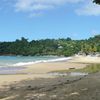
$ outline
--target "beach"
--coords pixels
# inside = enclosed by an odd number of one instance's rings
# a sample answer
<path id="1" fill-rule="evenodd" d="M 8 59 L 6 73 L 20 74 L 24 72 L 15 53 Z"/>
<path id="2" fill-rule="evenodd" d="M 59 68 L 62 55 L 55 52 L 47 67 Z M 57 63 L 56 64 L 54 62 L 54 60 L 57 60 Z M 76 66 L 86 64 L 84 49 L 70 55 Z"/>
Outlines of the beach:
<path id="1" fill-rule="evenodd" d="M 89 56 L 83 56 L 79 55 L 81 56 L 76 55 L 71 62 L 81 63 L 85 63 L 86 65 L 86 63 L 90 64 L 95 63 L 100 63 L 100 57 L 88 55 Z"/>
<path id="2" fill-rule="evenodd" d="M 0 100 L 99 100 L 100 98 L 100 73 L 96 73 L 92 74 L 83 76 L 68 77 L 64 76 L 53 78 L 38 78 L 34 80 L 32 79 L 28 80 L 24 80 L 17 83 L 11 84 L 7 86 L 6 85 L 4 89 L 0 89 Z"/>
<path id="3" fill-rule="evenodd" d="M 25 68 L 21 70 L 18 70 L 16 74 L 10 74 L 10 75 L 7 75 L 5 74 L 5 75 L 0 75 L 0 88 L 1 88 L 1 91 L 3 91 L 4 90 L 5 91 L 5 90 L 9 90 L 9 88 L 11 88 L 11 86 L 13 86 L 14 83 L 14 88 L 17 87 L 16 84 L 18 85 L 18 87 L 20 87 L 21 88 L 21 86 L 23 87 L 22 85 L 28 86 L 30 84 L 32 85 L 33 84 L 33 85 L 37 85 L 38 84 L 41 85 L 43 82 L 44 88 L 45 88 L 45 81 L 48 83 L 50 79 L 53 85 L 55 82 L 54 81 L 57 80 L 57 82 L 56 83 L 58 84 L 59 83 L 59 80 L 63 85 L 65 83 L 67 84 L 66 81 L 68 82 L 68 85 L 70 82 L 73 83 L 73 81 L 77 81 L 77 80 L 80 80 L 80 78 L 83 78 L 85 75 L 82 76 L 78 76 L 76 77 L 76 76 L 75 77 L 67 77 L 67 76 L 64 76 L 62 75 L 62 76 L 60 76 L 59 75 L 57 76 L 57 75 L 52 75 L 52 74 L 49 74 L 50 72 L 53 72 L 53 71 L 68 70 L 68 69 L 81 69 L 92 63 L 100 63 L 100 57 L 90 57 L 90 56 L 87 56 L 85 57 L 85 56 L 74 56 L 74 57 L 72 57 L 71 59 L 68 60 L 64 60 L 64 61 L 55 61 L 55 62 L 40 62 L 40 63 L 32 64 L 32 65 L 27 65 L 27 66 L 25 66 Z M 10 99 L 8 98 L 8 99 L 0 99 L 0 100 L 27 100 L 27 99 L 14 99 L 12 98 L 12 99 L 11 98 Z M 73 96 L 74 94 L 79 95 L 80 94 L 75 92 L 75 93 L 72 94 Z M 49 84 L 51 89 L 53 87 Z M 39 79 L 40 80 L 39 83 L 37 81 Z M 38 99 L 32 99 L 32 100 L 38 100 Z M 26 82 L 22 84 L 22 82 Z M 46 100 L 46 99 L 43 99 L 43 100 Z M 57 99 L 57 100 L 60 100 L 60 99 Z M 69 80 L 69 82 L 67 80 Z M 40 82 L 41 84 L 39 84 Z M 39 86 L 37 86 L 38 88 Z M 31 100 L 30 98 L 29 100 Z M 42 100 L 41 98 L 40 100 Z M 58 77 L 61 77 L 61 78 Z M 67 79 L 67 80 L 64 80 Z M 19 91 L 19 90 L 16 90 Z M 62 78 L 62 80 L 61 79 Z M 41 79 L 43 79 L 41 80 Z M 27 83 L 28 82 L 28 84 Z M 80 84 L 78 83 L 78 84 Z M 42 92 L 43 93 L 43 91 Z M 4 97 L 6 97 L 4 96 Z M 52 100 L 50 99 L 50 100 Z M 64 100 L 62 99 L 62 100 Z M 73 99 L 73 100 L 75 100 Z M 60 79 L 60 80 L 59 79 Z M 44 81 L 45 80 L 45 81 Z M 88 81 L 88 80 L 87 80 Z M 48 81 L 48 82 L 47 81 Z M 35 83 L 36 82 L 36 83 Z M 25 84 L 26 84 L 26 85 Z M 56 84 L 55 84 L 56 85 Z M 48 86 L 48 85 L 47 85 Z M 46 88 L 47 89 L 47 88 Z M 21 91 L 21 90 L 20 90 Z M 36 90 L 35 90 L 36 91 Z M 53 90 L 54 91 L 54 90 Z M 1 92 L 2 93 L 2 92 Z M 6 92 L 5 92 L 6 93 Z M 70 94 L 69 94 L 70 95 Z M 46 97 L 47 98 L 47 97 Z M 70 100 L 70 99 L 69 99 Z M 85 100 L 85 99 L 84 99 Z M 98 100 L 98 99 L 97 100 Z"/>
<path id="4" fill-rule="evenodd" d="M 0 0 L 0 100 L 100 100 L 100 27 L 99 29 L 100 24 L 99 20 L 100 12 L 100 0 L 84 0 Z"/>
<path id="5" fill-rule="evenodd" d="M 72 69 L 70 68 L 74 69 L 78 69 L 86 67 L 88 64 L 93 63 L 100 63 L 100 58 L 98 57 L 99 58 L 95 57 L 90 57 L 78 56 L 74 56 L 76 57 L 72 57 L 72 59 L 62 61 L 50 62 L 43 62 L 30 65 L 25 66 L 25 68 L 21 70 L 19 70 L 15 73 L 17 74 L 10 74 L 12 75 L 7 74 L 9 75 L 3 74 L 5 75 L 0 75 L 0 81 L 1 79 L 0 84 L 0 88 L 2 85 L 9 84 L 14 82 L 18 82 L 22 80 L 29 79 L 42 78 L 40 77 L 45 78 L 53 77 L 52 75 L 46 74 L 53 71 L 65 70 Z"/>
<path id="6" fill-rule="evenodd" d="M 73 61 L 72 63 L 68 61 L 72 61 L 74 60 L 63 60 L 65 61 L 60 61 L 46 62 L 42 62 L 34 64 L 23 66 L 24 68 L 20 70 L 9 70 L 12 69 L 8 67 L 7 70 L 8 71 L 3 72 L 2 70 L 2 73 L 5 73 L 0 75 L 0 81 L 1 79 L 0 83 L 0 87 L 2 87 L 2 85 L 4 85 L 9 84 L 14 82 L 18 82 L 22 80 L 29 79 L 42 78 L 40 77 L 44 78 L 53 77 L 53 76 L 46 74 L 49 72 L 59 70 L 66 70 L 70 68 L 82 68 L 86 66 L 86 64 L 73 63 Z M 19 65 L 16 69 L 20 68 L 20 67 Z"/>

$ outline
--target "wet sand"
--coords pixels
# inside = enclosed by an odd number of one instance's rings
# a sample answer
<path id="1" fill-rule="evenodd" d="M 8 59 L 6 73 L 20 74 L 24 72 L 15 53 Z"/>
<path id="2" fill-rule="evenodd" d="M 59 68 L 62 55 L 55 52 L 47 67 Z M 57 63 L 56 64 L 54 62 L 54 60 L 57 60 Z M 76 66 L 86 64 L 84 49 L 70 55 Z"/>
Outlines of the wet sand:
<path id="1" fill-rule="evenodd" d="M 0 89 L 0 100 L 100 100 L 100 73 L 94 73 L 96 74 L 91 74 L 87 76 L 81 76 L 73 77 L 63 76 L 55 78 L 41 78 L 33 80 L 25 80 L 15 84 L 12 84 L 8 86 L 2 92 Z"/>
<path id="2" fill-rule="evenodd" d="M 86 67 L 87 64 L 94 63 L 100 63 L 100 56 L 99 58 L 95 57 L 96 58 L 87 57 L 83 57 L 79 56 L 77 57 L 73 57 L 73 59 L 68 61 L 56 62 L 40 63 L 28 66 L 25 66 L 26 68 L 22 70 L 17 72 L 17 74 L 7 75 L 0 75 L 0 100 L 100 100 L 100 78 L 100 73 L 95 74 L 86 76 L 86 74 L 83 78 L 83 76 L 77 76 L 73 77 L 63 76 L 56 77 L 48 74 L 48 72 L 59 70 L 66 70 L 71 68 L 75 68 L 77 69 Z"/>
<path id="3" fill-rule="evenodd" d="M 70 61 L 74 61 L 74 59 L 71 59 L 73 60 L 58 62 L 53 62 L 39 63 L 27 66 L 25 66 L 25 68 L 21 70 L 16 70 L 18 71 L 14 74 L 11 73 L 11 75 L 1 74 L 0 77 L 0 87 L 2 87 L 2 85 L 9 84 L 16 82 L 17 82 L 28 79 L 43 78 L 48 78 L 50 77 L 51 79 L 51 75 L 48 75 L 47 73 L 52 71 L 61 70 L 68 70 L 70 68 L 77 68 L 75 69 L 86 67 L 87 64 L 79 63 L 75 62 L 74 64 L 74 62 L 70 62 Z"/>
<path id="4" fill-rule="evenodd" d="M 49 78 L 54 77 L 46 73 L 53 71 L 60 70 L 68 70 L 70 68 L 81 68 L 86 67 L 87 64 L 69 63 L 67 61 L 65 62 L 60 62 L 46 63 L 42 63 L 36 64 L 29 66 L 25 66 L 27 67 L 23 70 L 17 71 L 17 73 L 15 74 L 8 75 L 10 74 L 6 75 L 7 74 L 3 75 L 0 75 L 0 87 L 2 87 L 2 85 L 10 84 L 16 82 L 17 82 L 28 79 L 43 78 Z"/>
<path id="5" fill-rule="evenodd" d="M 41 77 L 45 78 L 43 77 L 48 78 L 52 76 L 49 75 L 45 73 L 47 73 L 53 71 L 63 70 L 67 70 L 71 68 L 73 68 L 77 69 L 86 67 L 86 65 L 93 63 L 100 63 L 100 57 L 96 57 L 84 56 L 76 56 L 75 58 L 74 56 L 71 60 L 59 62 L 53 62 L 39 63 L 27 66 L 25 66 L 25 68 L 21 70 L 17 70 L 16 74 L 8 75 L 4 74 L 6 75 L 0 75 L 0 87 L 5 84 L 9 84 L 14 82 L 16 81 L 18 82 L 22 80 L 29 79 L 33 79 L 39 77 L 39 78 Z"/>

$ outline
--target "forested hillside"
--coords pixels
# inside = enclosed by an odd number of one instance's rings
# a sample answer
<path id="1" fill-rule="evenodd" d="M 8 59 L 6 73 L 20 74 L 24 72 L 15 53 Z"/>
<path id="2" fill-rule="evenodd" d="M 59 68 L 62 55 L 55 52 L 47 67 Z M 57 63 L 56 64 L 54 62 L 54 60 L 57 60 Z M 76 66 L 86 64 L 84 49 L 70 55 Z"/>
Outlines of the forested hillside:
<path id="1" fill-rule="evenodd" d="M 100 52 L 100 35 L 97 35 L 95 36 L 85 40 L 72 40 L 71 38 L 61 39 L 51 39 L 37 40 L 33 40 L 29 42 L 26 38 L 22 37 L 21 39 L 17 39 L 16 41 L 12 42 L 0 42 L 0 55 L 21 55 L 25 56 L 32 55 L 30 56 L 39 55 L 56 55 L 60 56 L 62 55 L 67 56 L 71 56 L 71 55 L 79 53 L 79 52 L 87 54 L 95 54 L 96 52 Z"/>

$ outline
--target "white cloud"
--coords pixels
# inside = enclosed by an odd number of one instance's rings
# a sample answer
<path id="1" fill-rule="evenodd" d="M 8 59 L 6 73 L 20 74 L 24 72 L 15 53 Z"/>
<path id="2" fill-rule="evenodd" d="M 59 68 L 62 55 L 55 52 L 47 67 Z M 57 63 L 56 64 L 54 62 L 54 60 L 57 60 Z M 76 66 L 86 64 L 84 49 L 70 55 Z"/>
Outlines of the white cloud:
<path id="1" fill-rule="evenodd" d="M 46 12 L 47 11 L 54 9 L 58 7 L 60 7 L 64 5 L 66 6 L 67 5 L 73 4 L 75 5 L 76 3 L 76 6 L 73 6 L 76 8 L 72 8 L 75 13 L 79 15 L 90 15 L 99 16 L 100 14 L 100 5 L 97 5 L 92 2 L 92 0 L 1 0 L 0 3 L 4 5 L 0 6 L 0 8 L 6 8 L 8 6 L 10 7 L 11 5 L 11 8 L 14 7 L 13 10 L 17 12 L 22 12 L 27 14 L 32 17 L 33 16 L 39 16 Z M 5 7 L 1 7 L 3 6 L 5 5 Z M 1 3 L 2 2 L 4 3 Z"/>
<path id="2" fill-rule="evenodd" d="M 83 0 L 17 0 L 15 6 L 16 11 L 19 12 L 28 12 L 32 15 L 33 13 L 33 15 L 37 15 L 36 12 L 37 11 L 39 11 L 39 13 L 41 12 L 45 12 L 43 11 L 48 10 L 56 8 L 57 6 L 61 6 L 65 4 L 72 3 L 78 3 L 82 1 L 85 1 Z"/>
<path id="3" fill-rule="evenodd" d="M 100 14 L 100 5 L 98 5 L 92 2 L 92 0 L 88 0 L 87 3 L 84 4 L 81 8 L 76 10 L 76 13 L 79 15 L 89 15 L 92 16 L 90 15 L 99 16 Z"/>
<path id="4" fill-rule="evenodd" d="M 41 12 L 37 12 L 35 13 L 31 13 L 29 16 L 29 18 L 41 16 L 44 14 Z"/>

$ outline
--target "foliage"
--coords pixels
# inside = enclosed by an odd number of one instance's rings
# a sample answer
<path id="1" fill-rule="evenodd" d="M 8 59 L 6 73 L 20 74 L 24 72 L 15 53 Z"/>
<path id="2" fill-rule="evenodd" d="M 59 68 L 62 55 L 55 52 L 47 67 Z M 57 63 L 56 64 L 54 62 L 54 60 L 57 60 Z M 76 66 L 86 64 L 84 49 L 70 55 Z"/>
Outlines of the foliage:
<path id="1" fill-rule="evenodd" d="M 94 3 L 99 4 L 100 4 L 100 0 L 93 0 Z"/>
<path id="2" fill-rule="evenodd" d="M 52 55 L 65 56 L 69 56 L 79 53 L 79 52 L 87 54 L 95 54 L 96 52 L 100 52 L 100 35 L 96 35 L 95 37 L 92 37 L 86 40 L 72 40 L 71 38 L 61 39 L 48 39 L 42 40 L 44 39 L 40 40 L 33 40 L 29 42 L 28 39 L 27 39 L 23 37 L 20 39 L 15 40 L 17 41 L 9 42 L 0 42 L 0 55 L 21 55 L 26 56 L 31 55 L 29 56 L 40 55 Z"/>

